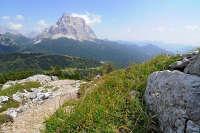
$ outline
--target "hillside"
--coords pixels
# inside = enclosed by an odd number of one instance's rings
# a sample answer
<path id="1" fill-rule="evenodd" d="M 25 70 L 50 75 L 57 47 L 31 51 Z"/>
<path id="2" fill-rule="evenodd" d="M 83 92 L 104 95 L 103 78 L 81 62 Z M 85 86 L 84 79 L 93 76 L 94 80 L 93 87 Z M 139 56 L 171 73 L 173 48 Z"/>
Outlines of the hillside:
<path id="1" fill-rule="evenodd" d="M 68 56 L 57 55 L 53 55 L 35 54 L 25 54 L 16 53 L 12 54 L 0 54 L 0 73 L 5 72 L 21 71 L 30 70 L 38 70 L 36 71 L 43 70 L 47 70 L 54 66 L 58 66 L 61 68 L 69 67 L 76 68 L 87 68 L 96 67 L 100 65 L 100 63 L 96 61 L 92 60 L 89 60 L 81 58 Z"/>
<path id="2" fill-rule="evenodd" d="M 1 34 L 1 37 L 9 39 L 14 43 L 15 43 L 15 45 L 22 46 L 26 45 L 25 46 L 31 43 L 32 43 L 32 39 L 29 38 L 24 36 L 25 35 L 19 34 L 16 33 L 16 34 L 8 32 L 4 33 L 6 34 Z M 10 45 L 9 42 L 8 45 Z"/>
<path id="3" fill-rule="evenodd" d="M 101 40 L 89 41 L 82 41 L 71 39 L 65 38 L 51 39 L 47 38 L 37 41 L 28 38 L 22 35 L 17 35 L 9 33 L 5 33 L 7 34 L 2 34 L 0 40 L 0 53 L 36 53 L 51 54 L 66 55 L 79 57 L 84 58 L 101 61 L 105 61 L 112 62 L 117 66 L 126 66 L 129 64 L 142 62 L 147 60 L 150 59 L 156 55 L 158 55 L 164 53 L 171 53 L 158 47 L 151 44 L 148 44 L 143 46 L 139 46 L 135 44 L 130 45 L 126 44 L 122 44 L 112 41 Z"/>
<path id="4" fill-rule="evenodd" d="M 66 54 L 72 56 L 82 57 L 101 61 L 109 61 L 119 66 L 126 66 L 131 63 L 133 63 L 142 62 L 151 58 L 156 55 L 163 53 L 168 53 L 168 52 L 155 46 L 151 45 L 142 47 L 135 45 L 129 45 L 119 44 L 115 42 L 111 41 L 98 40 L 94 41 L 79 41 L 71 39 L 64 38 L 61 38 L 57 39 L 45 39 L 43 40 L 39 43 L 31 45 L 27 48 L 22 51 L 24 52 L 28 52 L 54 54 L 61 54 L 65 55 Z"/>
<path id="5" fill-rule="evenodd" d="M 179 131 L 191 133 L 198 132 L 200 128 L 199 123 L 199 94 L 199 83 L 200 79 L 199 66 L 200 54 L 195 52 L 184 55 L 170 56 L 158 56 L 147 62 L 140 64 L 136 64 L 132 65 L 127 68 L 114 71 L 101 77 L 97 78 L 90 82 L 69 80 L 59 80 L 57 76 L 35 75 L 22 80 L 12 81 L 3 84 L 0 95 L 2 105 L 0 117 L 0 127 L 2 131 L 18 131 L 22 132 L 27 131 L 31 132 L 40 131 L 49 133 L 60 132 L 58 133 L 73 132 L 118 132 L 122 133 L 127 132 L 145 133 L 152 132 L 162 132 L 166 133 Z M 46 112 L 51 116 L 46 120 Z M 184 67 L 184 70 L 179 70 L 180 67 Z M 6 122 L 11 122 L 8 124 L 2 124 Z M 33 106 L 24 106 L 30 104 Z M 26 130 L 24 127 L 28 127 Z M 24 100 L 24 102 L 19 101 Z"/>
<path id="6" fill-rule="evenodd" d="M 155 127 L 156 122 L 153 119 L 147 112 L 146 108 L 143 101 L 143 97 L 146 86 L 148 75 L 155 71 L 167 69 L 170 64 L 178 59 L 177 57 L 159 56 L 148 62 L 141 64 L 136 64 L 131 66 L 126 69 L 118 70 L 111 73 L 92 83 L 92 82 L 85 85 L 78 91 L 81 97 L 79 100 L 69 101 L 64 105 L 52 116 L 47 120 L 46 125 L 46 132 L 51 133 L 58 132 L 62 133 L 67 132 L 134 132 L 138 133 L 153 132 L 159 132 L 157 127 Z M 67 109 L 70 111 L 66 111 Z"/>
<path id="7" fill-rule="evenodd" d="M 0 131 L 29 132 L 38 132 L 40 131 L 50 133 L 58 132 L 62 133 L 71 132 L 141 132 L 141 133 L 145 132 L 158 131 L 155 127 L 156 126 L 151 116 L 147 112 L 146 108 L 143 101 L 143 96 L 145 89 L 148 75 L 153 72 L 166 69 L 173 62 L 178 59 L 177 57 L 159 56 L 150 61 L 145 63 L 132 65 L 125 69 L 117 70 L 103 76 L 95 79 L 90 82 L 70 80 L 60 80 L 55 76 L 50 76 L 39 74 L 17 80 L 9 81 L 3 84 L 0 93 L 0 100 L 1 104 L 0 113 Z M 50 116 L 47 120 L 46 116 L 47 112 Z M 2 123 L 11 122 L 7 124 Z M 46 123 L 46 129 L 44 128 Z"/>
<path id="8" fill-rule="evenodd" d="M 7 53 L 40 53 L 47 54 L 66 55 L 73 56 L 95 60 L 99 61 L 110 62 L 114 64 L 119 67 L 126 66 L 133 63 L 139 63 L 150 59 L 156 55 L 163 54 L 163 53 L 167 54 L 171 53 L 158 47 L 154 45 L 146 43 L 146 45 L 140 46 L 136 44 L 125 44 L 112 41 L 96 39 L 92 37 L 95 36 L 92 31 L 88 33 L 88 28 L 84 29 L 84 21 L 75 17 L 67 17 L 67 19 L 74 20 L 78 24 L 80 20 L 83 27 L 76 27 L 76 25 L 73 26 L 72 29 L 74 28 L 81 33 L 80 34 L 79 37 L 74 37 L 77 39 L 70 39 L 69 36 L 73 34 L 73 30 L 68 32 L 67 30 L 71 25 L 64 21 L 66 16 L 59 21 L 59 25 L 51 27 L 48 32 L 48 37 L 46 32 L 40 35 L 33 39 L 25 37 L 21 34 L 16 34 L 10 33 L 0 34 L 0 54 Z M 53 27 L 59 27 L 55 29 Z M 66 30 L 62 30 L 63 27 Z M 91 38 L 88 41 L 87 38 Z M 81 32 L 83 29 L 84 33 Z M 83 36 L 86 32 L 87 34 Z M 81 28 L 82 30 L 78 29 Z"/>
<path id="9" fill-rule="evenodd" d="M 12 53 L 19 50 L 18 49 L 16 46 L 6 46 L 0 43 L 0 51 L 1 55 L 3 53 Z"/>

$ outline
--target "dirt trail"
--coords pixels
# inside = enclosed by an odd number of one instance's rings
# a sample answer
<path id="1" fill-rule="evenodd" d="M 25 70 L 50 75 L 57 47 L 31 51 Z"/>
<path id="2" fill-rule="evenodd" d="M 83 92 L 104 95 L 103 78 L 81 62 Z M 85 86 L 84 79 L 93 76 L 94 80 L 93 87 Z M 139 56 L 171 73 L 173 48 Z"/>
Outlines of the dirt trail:
<path id="1" fill-rule="evenodd" d="M 20 114 L 14 120 L 14 122 L 1 128 L 1 130 L 0 132 L 7 133 L 38 133 L 42 130 L 40 129 L 44 129 L 44 122 L 47 117 L 51 115 L 68 99 L 76 98 L 77 94 L 77 92 L 79 88 L 74 87 L 75 81 L 73 80 L 61 80 L 57 81 L 51 82 L 51 85 L 56 86 L 63 89 L 58 89 L 58 90 L 53 93 L 56 93 L 58 95 L 54 97 L 46 100 L 45 102 L 40 105 L 37 105 L 30 108 L 26 111 Z"/>

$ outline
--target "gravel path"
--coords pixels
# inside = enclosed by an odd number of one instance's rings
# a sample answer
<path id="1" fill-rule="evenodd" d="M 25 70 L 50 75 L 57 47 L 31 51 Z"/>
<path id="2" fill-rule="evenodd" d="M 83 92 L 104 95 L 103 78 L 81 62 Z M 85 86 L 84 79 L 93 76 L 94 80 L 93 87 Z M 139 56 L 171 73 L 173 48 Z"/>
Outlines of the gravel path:
<path id="1" fill-rule="evenodd" d="M 36 105 L 30 108 L 26 111 L 20 114 L 15 118 L 13 123 L 8 124 L 5 126 L 1 128 L 1 132 L 6 133 L 38 133 L 42 130 L 40 129 L 44 129 L 44 122 L 47 117 L 52 115 L 67 99 L 71 99 L 76 98 L 77 94 L 77 92 L 79 88 L 74 86 L 75 82 L 74 80 L 60 80 L 56 81 L 49 83 L 54 86 L 59 86 L 57 87 L 62 88 L 54 92 L 55 93 L 58 95 L 54 97 L 46 100 L 45 102 L 40 105 Z"/>

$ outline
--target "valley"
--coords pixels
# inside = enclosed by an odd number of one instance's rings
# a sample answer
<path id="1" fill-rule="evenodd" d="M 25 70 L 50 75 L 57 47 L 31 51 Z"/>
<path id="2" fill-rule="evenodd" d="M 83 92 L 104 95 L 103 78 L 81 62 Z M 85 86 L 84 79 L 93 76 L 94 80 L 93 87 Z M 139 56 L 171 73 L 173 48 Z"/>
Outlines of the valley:
<path id="1" fill-rule="evenodd" d="M 31 53 L 33 54 L 16 53 L 12 53 L 14 54 L 0 54 L 0 66 L 1 68 L 0 73 L 8 72 L 21 71 L 27 71 L 29 70 L 34 71 L 38 71 L 49 70 L 53 67 L 55 67 L 57 66 L 63 69 L 64 68 L 66 67 L 71 68 L 94 68 L 100 66 L 101 64 L 100 62 L 83 58 L 75 57 L 64 55 L 50 55 Z"/>
<path id="2" fill-rule="evenodd" d="M 154 0 L 154 2 L 146 0 L 138 1 L 131 0 L 123 1 L 105 0 L 97 1 L 87 0 L 83 1 L 79 0 L 75 1 L 36 0 L 32 1 L 20 0 L 2 0 L 0 11 L 0 133 L 200 133 L 200 55 L 199 42 L 200 26 L 198 16 L 200 12 L 199 6 L 200 2 L 188 1 L 175 2 Z"/>

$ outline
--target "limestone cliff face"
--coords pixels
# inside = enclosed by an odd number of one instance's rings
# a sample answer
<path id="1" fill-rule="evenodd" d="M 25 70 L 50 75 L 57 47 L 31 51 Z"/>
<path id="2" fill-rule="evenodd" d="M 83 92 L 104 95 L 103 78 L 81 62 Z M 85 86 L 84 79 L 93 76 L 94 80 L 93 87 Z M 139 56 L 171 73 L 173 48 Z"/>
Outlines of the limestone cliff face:
<path id="1" fill-rule="evenodd" d="M 42 38 L 49 38 L 56 39 L 62 37 L 64 37 L 77 40 L 92 40 L 96 39 L 96 36 L 94 32 L 90 27 L 91 26 L 87 25 L 84 19 L 79 17 L 75 17 L 71 15 L 67 14 L 63 14 L 56 23 L 55 25 L 51 26 L 51 27 L 46 29 L 39 37 Z"/>

